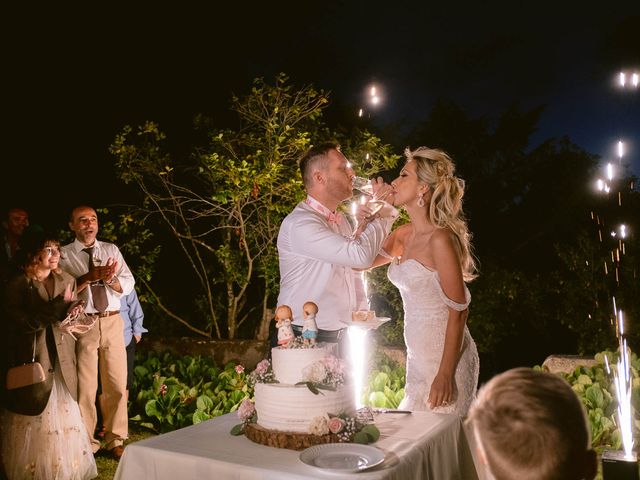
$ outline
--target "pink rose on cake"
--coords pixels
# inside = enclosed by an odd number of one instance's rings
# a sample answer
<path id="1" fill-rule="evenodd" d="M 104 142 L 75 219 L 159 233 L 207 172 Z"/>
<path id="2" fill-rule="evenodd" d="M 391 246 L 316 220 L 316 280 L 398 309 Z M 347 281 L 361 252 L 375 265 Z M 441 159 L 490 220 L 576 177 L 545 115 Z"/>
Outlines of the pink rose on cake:
<path id="1" fill-rule="evenodd" d="M 244 421 L 247 421 L 251 419 L 255 412 L 255 406 L 253 402 L 247 398 L 245 398 L 240 405 L 237 412 L 239 418 Z"/>
<path id="2" fill-rule="evenodd" d="M 268 359 L 264 359 L 258 363 L 255 369 L 256 374 L 261 375 L 265 374 L 268 370 L 270 366 L 269 360 Z"/>
<path id="3" fill-rule="evenodd" d="M 339 417 L 334 417 L 330 418 L 327 425 L 330 432 L 334 434 L 340 433 L 343 430 L 345 426 L 345 421 Z"/>
<path id="4" fill-rule="evenodd" d="M 276 383 L 276 382 L 270 361 L 268 359 L 264 359 L 259 362 L 254 370 L 249 375 L 247 379 L 250 385 L 254 385 L 257 383 Z"/>
<path id="5" fill-rule="evenodd" d="M 318 416 L 313 419 L 309 425 L 309 433 L 320 436 L 324 435 L 329 433 L 328 423 L 329 419 L 327 415 L 321 415 L 323 416 Z"/>

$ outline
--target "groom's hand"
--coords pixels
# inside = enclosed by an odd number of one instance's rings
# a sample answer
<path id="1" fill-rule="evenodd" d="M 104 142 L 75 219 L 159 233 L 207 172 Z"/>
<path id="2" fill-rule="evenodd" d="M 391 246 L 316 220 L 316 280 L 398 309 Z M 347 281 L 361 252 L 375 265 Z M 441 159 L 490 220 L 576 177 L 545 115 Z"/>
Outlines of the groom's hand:
<path id="1" fill-rule="evenodd" d="M 358 204 L 356 208 L 355 217 L 357 222 L 357 226 L 356 230 L 353 235 L 353 239 L 357 239 L 361 233 L 365 230 L 366 226 L 375 218 L 375 215 L 372 215 L 372 211 L 370 207 L 366 204 Z"/>
<path id="2" fill-rule="evenodd" d="M 368 204 L 357 204 L 355 215 L 357 222 L 359 228 L 363 224 L 366 226 L 373 218 L 372 211 Z"/>

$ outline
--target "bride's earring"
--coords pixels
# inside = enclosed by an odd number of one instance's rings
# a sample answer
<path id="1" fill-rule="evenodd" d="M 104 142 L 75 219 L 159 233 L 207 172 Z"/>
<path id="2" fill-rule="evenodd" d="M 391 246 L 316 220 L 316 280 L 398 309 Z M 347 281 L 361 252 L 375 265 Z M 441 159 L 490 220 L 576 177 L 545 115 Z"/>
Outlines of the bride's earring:
<path id="1" fill-rule="evenodd" d="M 423 208 L 425 205 L 425 203 L 423 198 L 423 194 L 418 194 L 417 206 L 421 208 Z"/>

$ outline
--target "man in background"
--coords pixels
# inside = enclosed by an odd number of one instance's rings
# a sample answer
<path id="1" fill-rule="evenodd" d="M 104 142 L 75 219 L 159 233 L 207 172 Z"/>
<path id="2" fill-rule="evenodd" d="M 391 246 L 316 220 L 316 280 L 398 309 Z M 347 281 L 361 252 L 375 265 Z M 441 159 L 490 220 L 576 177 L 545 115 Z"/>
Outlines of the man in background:
<path id="1" fill-rule="evenodd" d="M 0 276 L 1 286 L 3 289 L 13 268 L 12 263 L 16 252 L 18 248 L 18 242 L 23 233 L 25 228 L 29 226 L 29 216 L 27 211 L 21 208 L 10 208 L 6 213 L 2 221 L 3 233 L 0 251 Z"/>
<path id="2" fill-rule="evenodd" d="M 99 372 L 104 403 L 105 447 L 117 461 L 125 451 L 123 444 L 128 435 L 127 385 L 127 360 L 123 334 L 124 324 L 120 311 L 122 295 L 128 295 L 134 288 L 134 279 L 117 245 L 97 240 L 98 218 L 95 210 L 88 206 L 78 206 L 71 213 L 69 226 L 76 236 L 73 242 L 62 247 L 61 267 L 76 278 L 79 298 L 86 301 L 85 313 L 98 315 L 97 324 L 86 334 L 79 336 L 76 346 L 78 373 L 78 401 L 85 425 L 91 438 L 94 454 L 101 448 L 100 440 L 95 437 L 97 421 L 96 396 Z"/>

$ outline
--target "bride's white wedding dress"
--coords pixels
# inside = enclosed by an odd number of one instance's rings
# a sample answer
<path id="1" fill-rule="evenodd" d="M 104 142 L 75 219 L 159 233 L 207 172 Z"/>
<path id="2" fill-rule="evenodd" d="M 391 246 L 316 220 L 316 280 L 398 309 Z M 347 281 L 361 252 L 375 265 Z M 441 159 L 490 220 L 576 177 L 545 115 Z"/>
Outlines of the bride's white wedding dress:
<path id="1" fill-rule="evenodd" d="M 438 272 L 429 269 L 414 259 L 409 259 L 400 263 L 391 263 L 388 270 L 388 278 L 399 290 L 403 299 L 404 315 L 404 337 L 407 349 L 405 397 L 398 408 L 419 411 L 430 411 L 427 403 L 431 385 L 438 370 L 444 347 L 448 315 L 448 307 L 461 311 L 467 308 L 470 302 L 470 294 L 465 285 L 466 304 L 458 304 L 447 297 L 441 288 Z M 455 401 L 446 406 L 430 410 L 437 413 L 453 413 L 465 416 L 476 393 L 479 371 L 479 360 L 475 344 L 465 324 L 461 356 L 455 373 L 456 393 Z"/>

